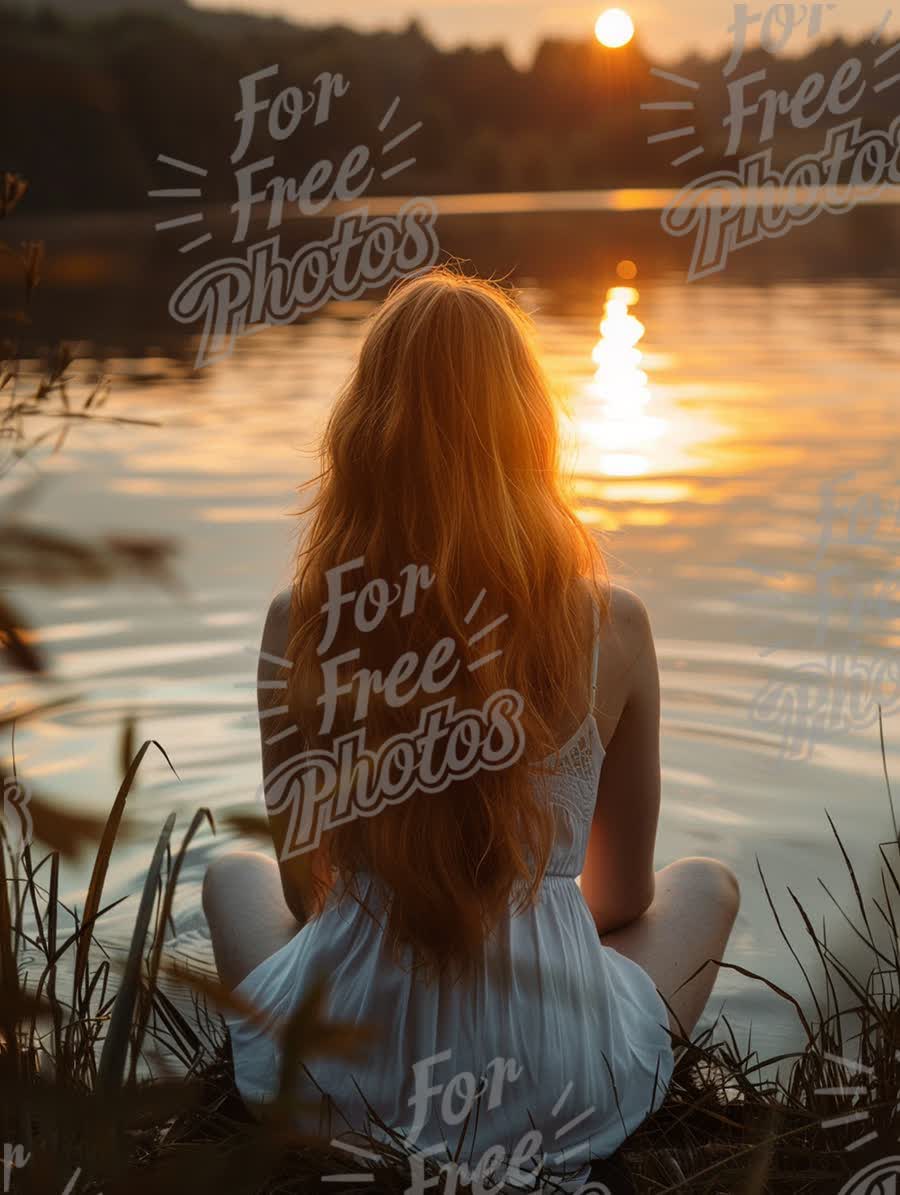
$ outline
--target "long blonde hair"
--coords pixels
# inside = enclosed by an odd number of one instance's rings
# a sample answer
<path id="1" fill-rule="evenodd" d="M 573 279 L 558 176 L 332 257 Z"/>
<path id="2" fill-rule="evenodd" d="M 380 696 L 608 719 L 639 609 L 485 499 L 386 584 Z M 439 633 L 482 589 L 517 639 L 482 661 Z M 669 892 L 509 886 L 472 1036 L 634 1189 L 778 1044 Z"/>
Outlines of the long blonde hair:
<path id="1" fill-rule="evenodd" d="M 529 762 L 552 754 L 560 719 L 586 689 L 585 580 L 606 607 L 605 569 L 594 543 L 564 496 L 559 474 L 558 413 L 537 357 L 530 319 L 498 285 L 440 268 L 396 286 L 372 320 L 355 369 L 334 407 L 325 431 L 310 524 L 301 545 L 292 598 L 288 708 L 311 750 L 359 728 L 354 693 L 344 693 L 326 735 L 316 727 L 323 682 L 317 647 L 324 636 L 327 571 L 361 557 L 356 579 L 397 582 L 407 565 L 428 566 L 434 582 L 418 594 L 413 612 L 392 605 L 375 631 L 363 635 L 344 617 L 328 655 L 359 648 L 358 666 L 387 673 L 401 654 L 412 651 L 423 658 L 440 638 L 452 638 L 462 665 L 442 698 L 452 694 L 460 709 L 477 708 L 502 689 L 522 696 L 525 752 L 508 767 L 454 780 L 441 792 L 418 792 L 402 803 L 325 831 L 311 858 L 318 909 L 336 882 L 353 892 L 360 872 L 377 877 L 389 895 L 386 928 L 390 948 L 432 971 L 470 965 L 505 912 L 535 901 L 555 835 L 552 812 L 530 780 Z M 417 726 L 427 694 L 397 707 L 376 691 L 370 697 L 364 726 L 368 749 Z M 477 620 L 465 620 L 483 589 Z M 475 626 L 494 628 L 471 642 Z"/>

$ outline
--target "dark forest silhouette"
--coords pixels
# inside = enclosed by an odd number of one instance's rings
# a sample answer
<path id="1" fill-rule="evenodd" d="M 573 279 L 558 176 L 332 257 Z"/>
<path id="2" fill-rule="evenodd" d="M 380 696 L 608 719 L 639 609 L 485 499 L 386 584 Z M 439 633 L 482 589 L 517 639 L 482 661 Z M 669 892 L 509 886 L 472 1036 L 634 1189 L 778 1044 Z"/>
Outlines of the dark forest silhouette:
<path id="1" fill-rule="evenodd" d="M 134 11 L 90 17 L 122 0 L 89 0 L 79 21 L 48 7 L 35 14 L 11 7 L 0 9 L 0 166 L 30 179 L 29 211 L 102 211 L 148 207 L 147 190 L 177 182 L 156 162 L 159 152 L 205 167 L 204 202 L 233 203 L 236 185 L 229 159 L 236 143 L 239 78 L 276 62 L 281 69 L 274 91 L 289 84 L 308 87 L 321 71 L 341 72 L 351 86 L 328 122 L 316 128 L 305 120 L 290 140 L 273 147 L 261 120 L 247 159 L 275 155 L 274 170 L 298 178 L 320 157 L 336 160 L 359 142 L 378 150 L 378 120 L 398 94 L 403 124 L 424 121 L 413 143 L 416 165 L 369 191 L 399 194 L 680 185 L 715 168 L 734 166 L 725 155 L 727 100 L 722 59 L 689 58 L 672 68 L 700 83 L 699 91 L 689 93 L 649 73 L 652 65 L 637 41 L 622 50 L 608 51 L 593 41 L 544 40 L 528 70 L 515 67 L 501 48 L 440 51 L 414 22 L 401 33 L 364 33 L 340 26 L 313 28 L 278 19 L 192 9 L 180 0 L 158 0 L 153 14 Z M 788 48 L 795 56 L 776 58 L 758 49 L 747 54 L 738 73 L 767 69 L 767 85 L 795 90 L 810 71 L 821 71 L 827 84 L 844 60 L 857 53 L 871 83 L 881 76 L 873 61 L 889 42 L 852 46 L 840 39 L 812 46 L 801 59 L 804 33 L 798 30 Z M 773 143 L 776 165 L 822 148 L 827 128 L 840 122 L 828 116 L 800 132 L 782 118 Z M 686 123 L 685 113 L 643 112 L 642 101 L 696 98 L 695 137 L 647 146 L 647 136 Z M 870 84 L 856 110 L 864 129 L 887 129 L 898 110 L 899 85 L 876 94 Z M 702 143 L 707 153 L 678 169 L 669 164 L 680 153 Z M 759 148 L 749 124 L 741 155 Z M 130 9 L 150 0 L 127 0 Z"/>

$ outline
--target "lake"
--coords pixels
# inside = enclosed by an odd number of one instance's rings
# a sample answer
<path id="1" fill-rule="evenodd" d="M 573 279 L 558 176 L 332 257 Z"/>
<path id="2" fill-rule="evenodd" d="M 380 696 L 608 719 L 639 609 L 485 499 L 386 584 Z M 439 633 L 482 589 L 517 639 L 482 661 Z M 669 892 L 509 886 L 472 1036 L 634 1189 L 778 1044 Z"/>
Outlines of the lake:
<path id="1" fill-rule="evenodd" d="M 580 514 L 602 537 L 611 575 L 643 596 L 654 624 L 662 679 L 663 798 L 658 864 L 689 854 L 715 854 L 737 870 L 744 902 L 728 958 L 805 998 L 801 974 L 779 935 L 758 874 L 761 867 L 795 945 L 803 949 L 804 929 L 786 890 L 788 884 L 836 949 L 854 957 L 854 937 L 818 881 L 843 901 L 850 887 L 825 814 L 829 812 L 865 884 L 877 881 L 877 843 L 892 837 L 875 704 L 882 700 L 887 757 L 898 775 L 898 459 L 897 381 L 900 376 L 900 212 L 891 204 L 858 208 L 735 253 L 722 273 L 698 282 L 685 281 L 690 247 L 663 234 L 654 210 L 541 210 L 540 196 L 460 207 L 437 221 L 442 248 L 484 274 L 514 281 L 536 321 L 548 371 L 566 404 L 564 433 Z M 56 455 L 42 449 L 0 482 L 3 496 L 33 484 L 27 518 L 79 535 L 139 532 L 176 539 L 178 593 L 140 584 L 29 591 L 26 596 L 52 667 L 52 680 L 40 684 L 0 673 L 0 704 L 68 693 L 74 699 L 53 716 L 17 728 L 16 757 L 21 772 L 65 802 L 105 810 L 118 788 L 117 740 L 124 715 L 136 715 L 139 741 L 153 737 L 166 748 L 179 777 L 151 752 L 130 803 L 140 831 L 118 854 L 109 895 L 137 891 L 156 832 L 173 808 L 184 831 L 194 808 L 206 804 L 216 817 L 256 811 L 260 770 L 254 687 L 255 653 L 268 601 L 290 578 L 299 485 L 313 474 L 315 438 L 354 356 L 376 298 L 329 305 L 308 320 L 244 338 L 231 357 L 197 371 L 192 340 L 167 315 L 168 296 L 190 267 L 152 226 L 153 215 L 27 225 L 22 235 L 46 236 L 50 255 L 33 316 L 47 336 L 80 341 L 83 386 L 101 367 L 111 376 L 110 412 L 157 421 L 159 426 L 76 426 Z M 768 1055 L 798 1041 L 794 1013 L 762 983 L 725 970 L 713 999 L 739 1035 Z M 200 956 L 206 950 L 198 889 L 206 862 L 236 840 L 204 831 L 190 851 L 177 912 L 181 946 Z M 137 901 L 131 898 L 112 914 L 106 936 L 125 941 Z M 86 872 L 68 870 L 66 889 L 76 901 Z M 296 223 L 289 233 L 299 243 L 312 232 Z"/>

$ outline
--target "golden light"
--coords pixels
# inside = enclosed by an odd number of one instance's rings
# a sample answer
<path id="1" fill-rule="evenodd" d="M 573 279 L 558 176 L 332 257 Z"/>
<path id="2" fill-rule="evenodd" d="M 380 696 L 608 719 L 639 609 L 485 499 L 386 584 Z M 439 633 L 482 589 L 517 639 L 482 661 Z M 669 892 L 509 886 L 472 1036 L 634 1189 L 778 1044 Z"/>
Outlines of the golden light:
<path id="1" fill-rule="evenodd" d="M 662 436 L 666 426 L 665 420 L 647 414 L 645 409 L 651 398 L 646 371 L 640 368 L 644 356 L 637 346 L 645 332 L 644 325 L 629 310 L 639 302 L 639 292 L 631 286 L 613 286 L 608 289 L 600 326 L 601 338 L 593 349 L 592 357 L 597 369 L 593 379 L 586 388 L 586 396 L 595 413 L 580 422 L 581 441 L 601 452 L 596 468 L 605 476 L 634 477 L 647 473 L 651 466 L 645 450 Z"/>
<path id="2" fill-rule="evenodd" d="M 687 500 L 694 487 L 687 481 L 678 483 L 688 489 L 661 492 L 659 479 L 690 470 L 698 456 L 705 460 L 708 446 L 724 436 L 721 422 L 683 408 L 678 387 L 660 380 L 651 383 L 651 371 L 664 367 L 667 355 L 641 350 L 646 328 L 635 313 L 641 298 L 640 290 L 626 282 L 622 275 L 639 276 L 638 265 L 630 259 L 623 259 L 615 270 L 621 280 L 607 288 L 599 327 L 600 337 L 589 354 L 595 371 L 578 385 L 574 411 L 564 419 L 564 441 L 567 465 L 578 478 L 579 516 L 605 530 L 616 529 L 621 514 L 630 522 L 650 527 L 659 514 L 637 509 L 643 504 L 658 506 Z M 612 494 L 620 514 L 612 513 L 606 499 Z M 696 395 L 696 386 L 690 386 L 690 395 Z"/>
<path id="3" fill-rule="evenodd" d="M 598 41 L 608 49 L 621 48 L 631 41 L 635 31 L 633 21 L 627 12 L 618 8 L 613 8 L 605 11 L 598 17 L 595 26 L 595 34 Z"/>

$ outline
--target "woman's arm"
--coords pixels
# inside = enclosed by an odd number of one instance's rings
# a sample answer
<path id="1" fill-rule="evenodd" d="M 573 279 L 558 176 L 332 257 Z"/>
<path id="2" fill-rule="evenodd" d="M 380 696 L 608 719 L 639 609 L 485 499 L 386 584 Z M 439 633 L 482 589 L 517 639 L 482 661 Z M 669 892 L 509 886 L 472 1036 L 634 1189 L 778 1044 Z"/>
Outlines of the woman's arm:
<path id="1" fill-rule="evenodd" d="M 660 802 L 660 699 L 658 666 L 649 618 L 642 602 L 633 593 L 616 588 L 612 612 L 615 643 L 605 661 L 601 644 L 601 692 L 610 686 L 624 693 L 623 708 L 606 751 L 581 882 L 582 892 L 601 935 L 634 921 L 644 913 L 654 898 L 654 851 Z"/>
<path id="2" fill-rule="evenodd" d="M 285 705 L 283 666 L 277 662 L 285 658 L 290 636 L 291 590 L 287 589 L 278 594 L 271 603 L 263 631 L 257 673 L 263 783 L 266 794 L 267 814 L 277 858 L 285 901 L 294 917 L 301 923 L 310 915 L 303 895 L 308 889 L 308 855 L 295 855 L 284 860 L 284 846 L 288 836 L 291 812 L 289 805 L 275 813 L 270 808 L 275 794 L 269 791 L 268 779 L 304 749 L 299 731 L 270 744 L 267 740 L 277 735 L 285 726 L 283 720 L 265 714 L 271 707 Z M 280 687 L 265 687 L 274 683 Z"/>

